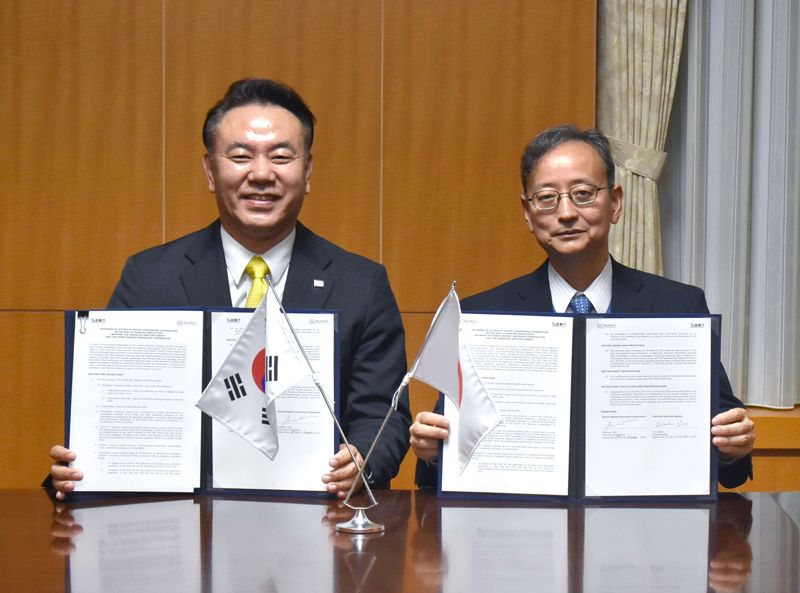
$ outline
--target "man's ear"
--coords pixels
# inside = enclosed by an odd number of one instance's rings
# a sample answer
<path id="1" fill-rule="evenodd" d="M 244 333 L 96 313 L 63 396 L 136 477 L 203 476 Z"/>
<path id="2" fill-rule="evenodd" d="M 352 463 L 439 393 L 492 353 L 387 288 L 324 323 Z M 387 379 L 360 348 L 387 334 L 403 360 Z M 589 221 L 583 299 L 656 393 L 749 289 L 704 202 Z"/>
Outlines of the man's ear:
<path id="1" fill-rule="evenodd" d="M 616 224 L 622 215 L 623 201 L 624 196 L 622 186 L 616 183 L 611 190 L 611 203 L 612 213 L 611 220 L 612 224 Z"/>
<path id="2" fill-rule="evenodd" d="M 205 174 L 207 178 L 207 182 L 209 191 L 213 193 L 215 190 L 214 176 L 213 176 L 211 159 L 210 155 L 207 153 L 202 156 L 202 164 Z"/>
<path id="3" fill-rule="evenodd" d="M 305 190 L 306 195 L 311 191 L 310 188 L 310 182 L 313 166 L 313 155 L 309 153 L 307 160 L 306 169 Z"/>
<path id="4" fill-rule="evenodd" d="M 520 201 L 526 223 L 530 232 L 533 233 L 534 229 L 533 223 L 531 219 L 531 205 L 524 194 L 520 194 Z"/>

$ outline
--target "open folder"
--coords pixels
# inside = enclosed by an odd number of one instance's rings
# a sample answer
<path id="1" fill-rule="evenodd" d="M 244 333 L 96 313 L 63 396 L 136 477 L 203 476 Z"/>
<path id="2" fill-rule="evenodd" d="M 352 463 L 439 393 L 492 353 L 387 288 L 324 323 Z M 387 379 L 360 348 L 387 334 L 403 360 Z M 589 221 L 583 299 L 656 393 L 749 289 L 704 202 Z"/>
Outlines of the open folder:
<path id="1" fill-rule="evenodd" d="M 710 420 L 718 404 L 719 378 L 719 316 L 588 316 L 493 314 L 463 314 L 462 333 L 473 362 L 503 421 L 482 439 L 464 470 L 460 471 L 457 447 L 459 426 L 457 409 L 445 398 L 445 414 L 450 420 L 451 431 L 441 453 L 439 492 L 445 496 L 499 495 L 568 499 L 680 498 L 709 499 L 716 497 L 716 450 L 711 446 Z"/>
<path id="2" fill-rule="evenodd" d="M 102 310 L 66 312 L 66 381 L 65 426 L 67 446 L 77 454 L 76 466 L 84 472 L 84 480 L 75 483 L 77 492 L 190 492 L 200 489 L 232 489 L 325 492 L 320 478 L 337 446 L 334 423 L 326 404 L 310 376 L 275 399 L 275 417 L 267 420 L 278 434 L 279 450 L 273 461 L 233 431 L 201 413 L 196 404 L 204 388 L 244 328 L 251 314 L 248 310 Z M 288 315 L 328 397 L 338 400 L 336 313 L 301 312 Z M 252 397 L 266 402 L 264 392 L 242 393 L 233 378 L 230 391 L 231 406 Z M 257 353 L 249 370 L 262 386 L 266 370 L 262 353 Z"/>

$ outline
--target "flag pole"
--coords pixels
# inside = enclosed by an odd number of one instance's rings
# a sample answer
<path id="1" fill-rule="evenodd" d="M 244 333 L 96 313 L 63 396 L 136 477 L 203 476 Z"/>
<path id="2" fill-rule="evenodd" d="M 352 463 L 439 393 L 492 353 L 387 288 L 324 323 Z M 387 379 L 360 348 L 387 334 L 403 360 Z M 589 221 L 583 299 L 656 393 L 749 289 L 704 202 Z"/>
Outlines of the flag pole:
<path id="1" fill-rule="evenodd" d="M 348 521 L 335 524 L 336 531 L 354 534 L 377 533 L 383 532 L 385 527 L 381 524 L 372 522 L 366 515 L 363 508 L 354 507 L 348 503 L 360 480 L 367 483 L 363 478 L 364 470 L 392 414 L 396 411 L 400 397 L 403 391 L 407 387 L 410 380 L 410 375 L 406 374 L 401 382 L 400 386 L 395 390 L 388 410 L 376 434 L 360 468 L 344 500 L 344 504 L 350 508 L 356 510 L 356 514 Z"/>
<path id="2" fill-rule="evenodd" d="M 382 422 L 364 459 L 362 467 L 359 471 L 344 500 L 345 505 L 350 506 L 348 503 L 357 486 L 360 479 L 363 479 L 363 471 L 366 467 L 371 456 L 387 424 L 390 417 L 397 409 L 399 398 L 403 390 L 407 388 L 410 381 L 410 375 L 406 374 L 398 388 L 394 392 L 389 409 Z"/>
<path id="3" fill-rule="evenodd" d="M 407 389 L 420 356 L 429 340 L 433 328 L 441 312 L 441 308 L 437 310 L 412 366 L 412 370 L 405 375 L 392 397 L 391 404 L 373 441 L 366 456 L 362 467 L 359 471 L 344 500 L 344 504 L 350 506 L 348 502 L 357 487 L 359 479 L 363 479 L 363 470 L 367 465 L 369 459 L 392 413 L 396 411 L 400 397 L 404 389 Z M 455 279 L 451 284 L 451 292 L 455 290 L 456 284 Z"/>
<path id="4" fill-rule="evenodd" d="M 336 427 L 354 464 L 358 471 L 358 475 L 362 475 L 366 462 L 362 465 L 359 464 L 342 427 L 319 379 L 309 359 L 281 302 L 277 297 L 274 286 L 271 279 L 271 272 L 266 275 L 268 287 L 268 291 L 273 291 L 273 295 L 278 303 L 280 311 L 288 326 L 300 350 L 311 373 L 312 379 L 323 399 L 334 421 Z M 368 484 L 364 479 L 364 487 L 372 504 L 366 507 L 354 507 L 346 503 L 348 507 L 362 513 L 366 510 L 378 505 L 378 503 Z M 381 525 L 380 531 L 383 531 L 383 526 Z M 264 299 L 269 297 L 265 294 Z"/>
<path id="5" fill-rule="evenodd" d="M 363 478 L 363 471 L 366 466 L 391 416 L 397 409 L 399 399 L 403 392 L 407 389 L 421 355 L 424 350 L 441 311 L 441 306 L 437 311 L 415 359 L 410 372 L 406 373 L 392 397 L 391 404 L 374 439 L 364 460 L 363 466 L 359 471 L 344 500 L 344 504 L 350 506 L 348 502 L 355 491 L 357 487 L 359 480 Z M 336 524 L 337 531 L 353 533 L 359 533 L 363 532 L 359 528 L 359 517 L 358 513 L 354 518 L 347 522 Z M 455 279 L 451 284 L 450 292 L 454 291 L 456 286 Z"/>

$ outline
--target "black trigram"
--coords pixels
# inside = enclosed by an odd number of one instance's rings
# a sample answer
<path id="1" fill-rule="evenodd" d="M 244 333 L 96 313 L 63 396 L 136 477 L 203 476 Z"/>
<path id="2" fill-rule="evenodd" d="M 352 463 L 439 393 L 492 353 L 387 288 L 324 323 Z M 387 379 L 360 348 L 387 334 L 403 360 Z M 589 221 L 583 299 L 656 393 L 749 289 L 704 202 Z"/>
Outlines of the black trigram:
<path id="1" fill-rule="evenodd" d="M 239 373 L 237 373 L 232 376 L 224 379 L 224 383 L 231 401 L 247 395 L 246 391 Z"/>
<path id="2" fill-rule="evenodd" d="M 265 425 L 270 425 L 270 423 L 267 414 L 267 408 L 262 406 L 261 411 L 262 409 L 261 419 L 261 423 Z"/>
<path id="3" fill-rule="evenodd" d="M 266 381 L 278 381 L 278 356 L 276 355 L 274 356 L 267 356 L 266 367 Z"/>

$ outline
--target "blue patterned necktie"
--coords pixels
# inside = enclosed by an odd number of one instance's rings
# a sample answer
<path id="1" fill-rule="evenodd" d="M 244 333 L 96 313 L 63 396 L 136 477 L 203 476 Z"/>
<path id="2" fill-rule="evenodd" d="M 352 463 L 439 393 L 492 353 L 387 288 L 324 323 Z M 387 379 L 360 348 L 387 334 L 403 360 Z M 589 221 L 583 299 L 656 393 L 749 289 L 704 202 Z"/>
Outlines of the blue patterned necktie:
<path id="1" fill-rule="evenodd" d="M 586 315 L 594 312 L 594 308 L 590 301 L 585 294 L 577 294 L 570 300 L 570 306 L 573 312 L 580 315 Z"/>

